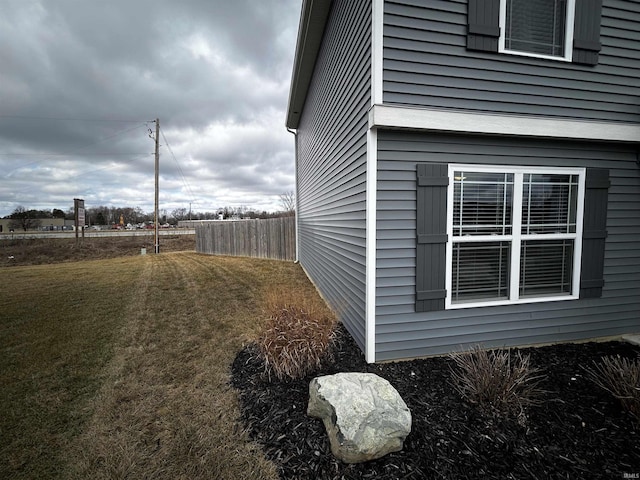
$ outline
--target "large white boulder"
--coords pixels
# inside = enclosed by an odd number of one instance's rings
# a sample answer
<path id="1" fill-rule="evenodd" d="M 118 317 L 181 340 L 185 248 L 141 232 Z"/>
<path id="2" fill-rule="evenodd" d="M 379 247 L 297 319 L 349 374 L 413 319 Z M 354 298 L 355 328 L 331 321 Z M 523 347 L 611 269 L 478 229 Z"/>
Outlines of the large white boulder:
<path id="1" fill-rule="evenodd" d="M 404 441 L 411 430 L 411 413 L 403 400 L 395 389 L 388 381 L 370 373 L 337 373 L 339 374 L 317 377 L 310 382 L 310 397 L 307 411 L 308 415 L 322 419 L 329 437 L 332 453 L 341 460 L 347 463 L 359 463 L 379 458 L 389 453 L 402 450 Z"/>

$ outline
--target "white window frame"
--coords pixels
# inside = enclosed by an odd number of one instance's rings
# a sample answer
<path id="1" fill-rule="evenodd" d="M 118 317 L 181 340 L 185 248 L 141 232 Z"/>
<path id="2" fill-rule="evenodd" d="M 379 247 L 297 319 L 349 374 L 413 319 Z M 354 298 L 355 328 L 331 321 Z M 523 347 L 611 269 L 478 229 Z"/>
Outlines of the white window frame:
<path id="1" fill-rule="evenodd" d="M 565 32 L 564 57 L 557 56 L 545 55 L 522 51 L 514 50 L 509 50 L 505 48 L 506 16 L 506 8 L 507 0 L 500 0 L 500 12 L 499 17 L 500 35 L 498 45 L 498 51 L 502 53 L 514 55 L 554 60 L 568 62 L 572 62 L 572 51 L 574 32 L 575 8 L 575 0 L 567 0 L 567 6 Z"/>
<path id="2" fill-rule="evenodd" d="M 574 300 L 579 298 L 580 275 L 581 264 L 586 168 L 545 167 L 509 166 L 489 165 L 449 164 L 448 169 L 449 183 L 447 191 L 447 232 L 445 289 L 446 287 L 445 309 L 457 309 L 490 306 Z M 511 242 L 511 252 L 509 298 L 496 300 L 478 300 L 452 303 L 453 257 L 453 243 L 454 172 L 460 170 L 469 172 L 492 173 L 512 173 L 514 177 L 514 186 L 512 210 L 512 234 L 497 237 L 490 235 L 475 235 L 464 238 L 463 242 L 493 242 L 502 240 Z M 557 174 L 578 176 L 578 196 L 576 208 L 576 233 L 532 234 L 523 234 L 521 226 L 522 220 L 522 204 L 523 178 L 524 174 Z M 574 250 L 572 282 L 572 290 L 570 294 L 564 295 L 519 298 L 521 241 L 532 239 L 536 240 L 549 239 L 574 239 Z"/>

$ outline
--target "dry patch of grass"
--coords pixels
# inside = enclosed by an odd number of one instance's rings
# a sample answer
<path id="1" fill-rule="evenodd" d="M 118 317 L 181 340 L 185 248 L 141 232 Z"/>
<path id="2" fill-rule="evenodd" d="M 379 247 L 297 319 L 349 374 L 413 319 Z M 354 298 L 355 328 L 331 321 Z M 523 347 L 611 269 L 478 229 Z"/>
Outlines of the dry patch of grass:
<path id="1" fill-rule="evenodd" d="M 0 421 L 0 478 L 49 478 L 61 475 L 62 469 L 59 454 L 79 432 L 88 416 L 86 405 L 101 384 L 101 372 L 111 355 L 114 336 L 123 325 L 123 318 L 118 314 L 119 306 L 129 303 L 131 290 L 140 272 L 130 268 L 124 260 L 108 262 L 95 262 L 52 267 L 19 267 L 12 269 L 0 269 L 0 282 L 2 289 L 0 300 Z"/>
<path id="2" fill-rule="evenodd" d="M 98 262 L 88 262 L 40 267 L 0 269 L 0 278 L 5 286 L 8 277 L 19 280 L 8 289 L 14 314 L 2 316 L 2 354 L 0 368 L 6 372 L 12 352 L 23 351 L 24 364 L 9 377 L 4 374 L 3 385 L 11 385 L 11 393 L 3 393 L 0 416 L 5 418 L 1 432 L 15 432 L 0 454 L 0 478 L 168 478 L 276 479 L 276 471 L 240 426 L 236 392 L 228 385 L 230 364 L 244 341 L 254 340 L 263 318 L 263 292 L 273 285 L 317 295 L 299 267 L 289 263 L 242 258 L 213 257 L 187 253 L 174 253 Z M 48 344 L 48 352 L 64 352 L 68 343 L 76 344 L 81 358 L 67 357 L 65 367 L 76 380 L 63 373 L 64 368 L 49 368 L 51 353 L 35 354 L 41 344 Z M 66 289 L 66 281 L 55 282 L 56 274 L 68 279 L 67 269 L 73 269 L 83 285 L 98 283 L 92 296 L 74 297 L 73 289 Z M 23 333 L 9 348 L 4 341 L 24 328 L 11 320 L 21 311 L 21 323 L 41 322 L 42 328 Z M 57 307 L 74 305 L 83 312 L 100 293 L 102 300 L 86 314 L 65 315 L 61 308 L 51 309 L 52 297 L 58 298 Z M 34 303 L 33 298 L 43 285 L 38 282 L 44 272 L 58 292 Z M 50 337 L 47 328 L 67 318 L 59 337 Z M 54 442 L 43 441 L 43 434 L 55 432 L 59 439 Z M 32 283 L 31 294 L 21 294 L 21 286 Z M 31 395 L 39 397 L 27 406 L 21 401 Z M 60 418 L 49 422 L 52 413 Z M 106 282 L 111 288 L 99 287 Z M 70 391 L 65 397 L 59 391 Z"/>
<path id="3" fill-rule="evenodd" d="M 57 238 L 52 234 L 52 238 L 11 238 L 6 233 L 0 240 L 0 267 L 9 266 L 42 265 L 55 263 L 117 258 L 125 256 L 139 256 L 142 248 L 146 248 L 148 254 L 154 253 L 154 231 L 149 231 L 147 235 L 137 236 L 128 236 L 125 231 L 120 236 L 104 237 L 87 237 L 83 240 L 76 242 L 76 238 Z M 195 251 L 195 235 L 177 235 L 161 235 L 160 240 L 160 253 L 179 251 Z"/>

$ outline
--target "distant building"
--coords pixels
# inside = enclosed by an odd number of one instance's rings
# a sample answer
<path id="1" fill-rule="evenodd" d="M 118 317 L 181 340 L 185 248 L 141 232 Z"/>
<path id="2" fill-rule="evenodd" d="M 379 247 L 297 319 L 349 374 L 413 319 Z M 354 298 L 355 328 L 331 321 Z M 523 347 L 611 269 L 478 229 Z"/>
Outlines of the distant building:
<path id="1" fill-rule="evenodd" d="M 68 220 L 61 218 L 37 218 L 39 219 L 34 219 L 33 226 L 26 231 L 54 231 L 73 230 L 74 222 L 73 220 Z M 16 232 L 23 231 L 23 229 L 19 227 L 11 227 L 17 220 L 6 218 L 0 219 L 0 233 L 8 233 L 13 228 Z"/>

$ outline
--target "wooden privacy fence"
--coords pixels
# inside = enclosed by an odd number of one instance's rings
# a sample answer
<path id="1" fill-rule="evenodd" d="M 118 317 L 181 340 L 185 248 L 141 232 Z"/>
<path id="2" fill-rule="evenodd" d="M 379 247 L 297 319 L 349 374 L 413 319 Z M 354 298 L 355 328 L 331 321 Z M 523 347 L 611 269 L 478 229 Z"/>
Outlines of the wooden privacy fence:
<path id="1" fill-rule="evenodd" d="M 294 261 L 296 256 L 295 247 L 295 216 L 280 218 L 232 221 L 215 221 L 196 225 L 196 252 L 217 255 L 244 256 Z"/>

